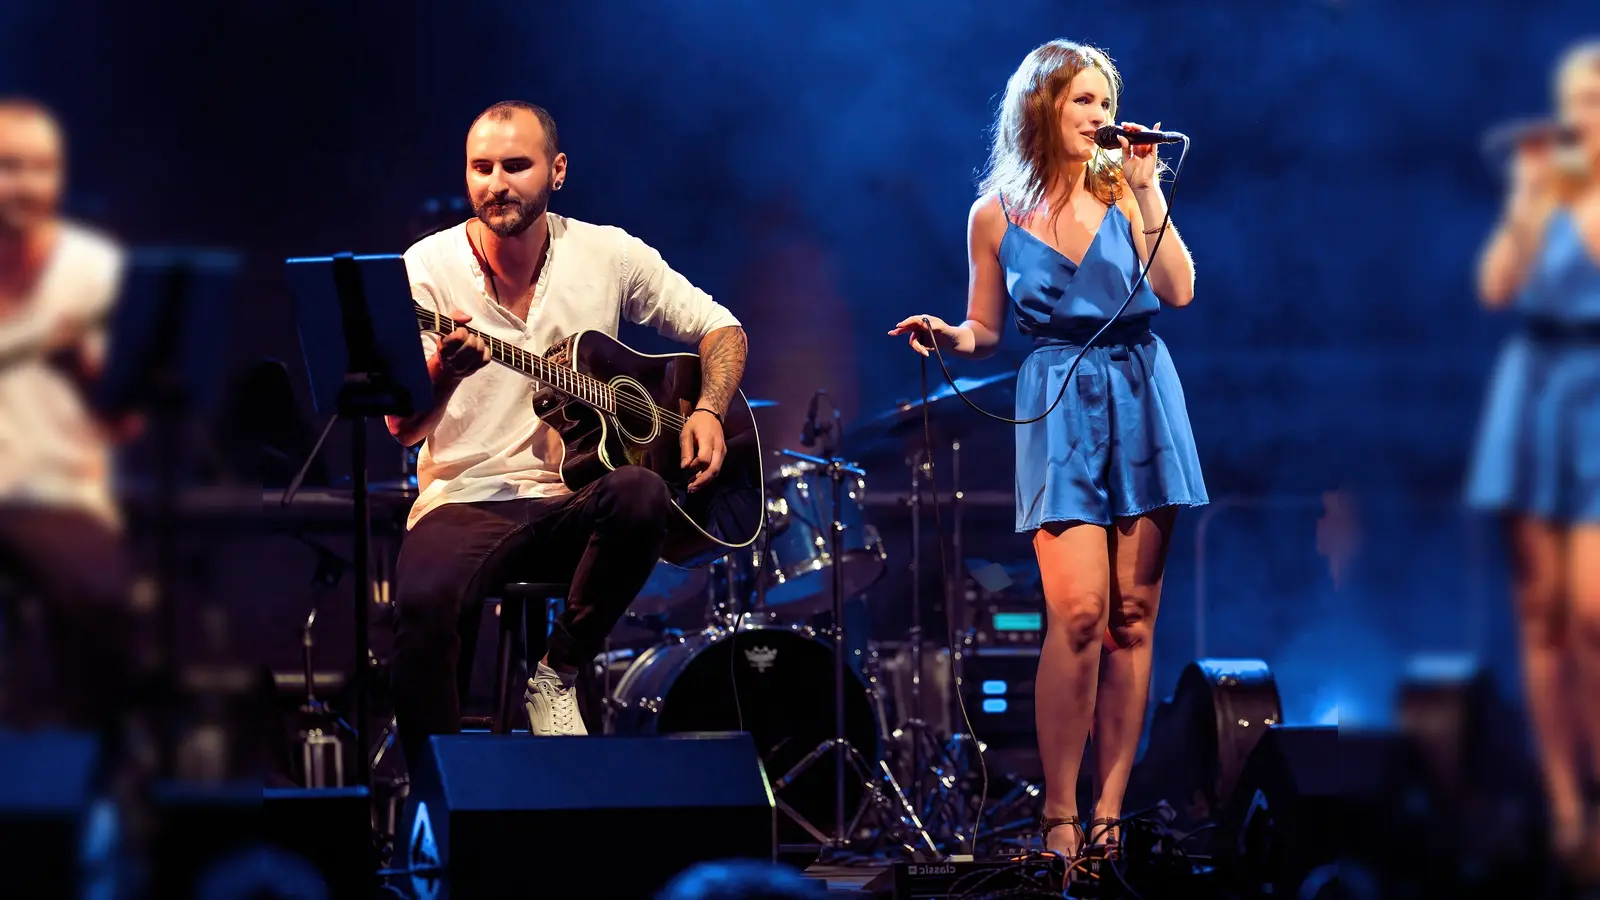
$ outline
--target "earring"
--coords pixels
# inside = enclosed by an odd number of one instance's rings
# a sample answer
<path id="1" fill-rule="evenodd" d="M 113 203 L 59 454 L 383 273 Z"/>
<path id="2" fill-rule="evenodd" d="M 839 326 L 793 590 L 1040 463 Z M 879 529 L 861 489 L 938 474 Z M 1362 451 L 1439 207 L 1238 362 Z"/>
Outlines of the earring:
<path id="1" fill-rule="evenodd" d="M 564 182 L 556 182 L 552 189 L 559 191 L 563 187 Z"/>

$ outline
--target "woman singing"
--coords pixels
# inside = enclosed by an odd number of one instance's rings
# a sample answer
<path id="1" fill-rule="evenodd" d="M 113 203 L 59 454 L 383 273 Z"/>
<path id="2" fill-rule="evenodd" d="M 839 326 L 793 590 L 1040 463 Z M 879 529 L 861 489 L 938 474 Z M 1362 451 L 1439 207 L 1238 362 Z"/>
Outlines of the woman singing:
<path id="1" fill-rule="evenodd" d="M 1557 70 L 1555 97 L 1569 140 L 1550 134 L 1530 138 L 1517 149 L 1506 209 L 1481 259 L 1478 290 L 1488 308 L 1514 307 L 1521 315 L 1521 327 L 1503 349 L 1493 375 L 1466 493 L 1471 507 L 1501 514 L 1506 522 L 1518 611 L 1527 706 L 1541 761 L 1551 826 L 1552 849 L 1563 858 L 1600 862 L 1600 823 L 1592 821 L 1583 801 L 1580 748 L 1587 749 L 1589 777 L 1600 777 L 1600 496 L 1600 41 L 1571 49 Z"/>
<path id="2" fill-rule="evenodd" d="M 1166 347 L 1149 326 L 1162 304 L 1182 308 L 1193 298 L 1194 267 L 1180 236 L 1169 227 L 1144 283 L 1124 313 L 1084 356 L 1062 401 L 1048 417 L 1016 430 L 1016 529 L 1031 535 L 1047 597 L 1047 628 L 1037 676 L 1036 723 L 1047 783 L 1042 833 L 1047 847 L 1074 858 L 1092 844 L 1108 851 L 1116 842 L 1123 798 L 1143 724 L 1152 664 L 1151 643 L 1168 543 L 1178 507 L 1204 505 L 1207 499 L 1180 383 Z M 1098 49 L 1058 39 L 1033 50 L 1010 79 L 996 123 L 989 167 L 969 216 L 969 296 L 966 321 L 954 326 L 930 315 L 931 334 L 919 315 L 901 321 L 889 334 L 909 334 L 912 349 L 926 356 L 932 340 L 944 351 L 972 359 L 989 355 L 1000 339 L 1008 304 L 1020 331 L 1035 343 L 1017 375 L 1016 415 L 1023 420 L 1040 414 L 1055 400 L 1074 357 L 1128 298 L 1167 212 L 1152 146 L 1105 151 L 1094 142 L 1096 128 L 1115 122 L 1121 80 L 1110 58 Z M 1097 801 L 1089 821 L 1080 820 L 1075 786 L 1092 723 Z"/>

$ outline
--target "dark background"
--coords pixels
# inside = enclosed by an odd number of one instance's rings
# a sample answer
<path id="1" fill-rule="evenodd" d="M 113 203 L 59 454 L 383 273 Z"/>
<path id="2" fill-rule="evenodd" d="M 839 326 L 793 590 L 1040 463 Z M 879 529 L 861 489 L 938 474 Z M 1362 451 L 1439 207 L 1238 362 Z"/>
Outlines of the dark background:
<path id="1" fill-rule="evenodd" d="M 572 167 L 555 211 L 632 231 L 743 319 L 753 347 L 746 393 L 783 404 L 761 416 L 767 446 L 793 446 L 811 391 L 827 388 L 849 424 L 918 391 L 917 360 L 883 331 L 912 311 L 958 317 L 965 301 L 964 224 L 994 107 L 1007 77 L 1031 46 L 1061 35 L 1108 48 L 1126 79 L 1122 119 L 1184 131 L 1194 138 L 1173 211 L 1198 263 L 1197 302 L 1157 320 L 1183 378 L 1214 507 L 1183 516 L 1172 553 L 1157 651 L 1156 693 L 1163 694 L 1194 655 L 1264 657 L 1280 675 L 1290 721 L 1381 721 L 1399 667 L 1416 652 L 1475 652 L 1508 672 L 1512 645 L 1494 529 L 1461 514 L 1455 501 L 1489 362 L 1505 325 L 1475 307 L 1471 265 L 1498 209 L 1499 178 L 1477 149 L 1480 134 L 1499 120 L 1547 111 L 1551 62 L 1571 39 L 1600 30 L 1593 2 L 1479 3 L 1266 0 L 1238 3 L 758 3 L 621 0 L 593 3 L 108 3 L 0 4 L 0 91 L 34 94 L 59 110 L 71 138 L 71 212 L 135 245 L 230 247 L 246 260 L 224 341 L 233 368 L 265 355 L 283 359 L 314 426 L 281 261 L 294 254 L 403 251 L 425 200 L 462 194 L 464 133 L 476 112 L 498 99 L 525 98 L 553 111 Z M 312 600 L 313 552 L 289 538 L 261 536 L 200 553 L 189 590 L 226 611 L 233 649 L 294 665 L 293 627 Z M 1011 533 L 1011 434 L 1000 424 L 966 443 L 963 488 L 999 501 L 972 507 L 965 536 L 970 556 L 1027 559 L 1027 542 Z M 874 623 L 887 636 L 905 617 L 905 514 L 891 502 L 868 508 L 887 539 L 895 572 L 870 598 Z M 1349 518 L 1361 550 L 1336 586 L 1326 559 Z M 868 478 L 874 497 L 904 491 L 905 468 L 876 463 Z M 1013 339 L 998 358 L 958 370 L 975 376 L 1014 369 L 1026 348 Z M 373 477 L 395 477 L 400 453 L 374 428 Z M 346 472 L 344 435 L 336 433 L 326 455 L 335 480 Z M 1350 517 L 1327 517 L 1329 492 L 1352 504 Z M 324 651 L 339 659 L 337 621 Z"/>

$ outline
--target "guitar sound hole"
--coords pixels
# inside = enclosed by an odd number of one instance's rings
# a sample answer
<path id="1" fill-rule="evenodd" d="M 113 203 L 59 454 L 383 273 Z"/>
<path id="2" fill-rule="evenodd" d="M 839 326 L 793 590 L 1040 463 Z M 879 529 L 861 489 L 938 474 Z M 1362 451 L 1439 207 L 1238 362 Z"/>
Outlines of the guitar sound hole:
<path id="1" fill-rule="evenodd" d="M 651 397 L 641 384 L 630 378 L 615 379 L 611 384 L 615 393 L 617 412 L 616 421 L 624 436 L 634 443 L 647 443 L 658 435 L 661 427 Z"/>

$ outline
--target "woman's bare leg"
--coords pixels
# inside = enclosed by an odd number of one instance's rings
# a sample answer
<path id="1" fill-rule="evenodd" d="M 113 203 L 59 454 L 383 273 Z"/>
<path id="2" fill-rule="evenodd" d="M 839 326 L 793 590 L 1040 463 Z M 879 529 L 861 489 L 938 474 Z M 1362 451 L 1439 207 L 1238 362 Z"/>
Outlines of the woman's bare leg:
<path id="1" fill-rule="evenodd" d="M 1563 705 L 1558 715 L 1578 721 L 1581 739 L 1586 744 L 1589 778 L 1600 777 L 1600 524 L 1581 524 L 1573 527 L 1565 536 L 1565 576 L 1566 596 L 1569 612 L 1569 652 L 1576 683 L 1561 699 Z M 1586 842 L 1592 857 L 1591 864 L 1600 863 L 1600 823 L 1588 822 L 1589 834 Z M 1575 759 L 1573 777 L 1581 787 Z"/>
<path id="2" fill-rule="evenodd" d="M 1035 698 L 1038 741 L 1046 781 L 1044 816 L 1054 818 L 1077 815 L 1077 782 L 1094 709 L 1101 639 L 1107 624 L 1111 578 L 1108 528 L 1079 523 L 1066 526 L 1051 524 L 1034 533 L 1034 545 L 1041 572 L 1047 610 L 1046 632 L 1038 666 Z M 1069 854 L 1075 854 L 1079 846 L 1076 830 L 1057 827 L 1047 835 L 1047 848 Z"/>
<path id="3" fill-rule="evenodd" d="M 1177 513 L 1176 507 L 1167 507 L 1138 518 L 1120 520 L 1112 536 L 1114 575 L 1112 583 L 1109 623 L 1112 642 L 1101 655 L 1099 689 L 1095 704 L 1094 751 L 1096 790 L 1095 818 L 1119 817 L 1145 719 L 1153 661 L 1152 643 L 1169 543 Z M 1098 834 L 1090 837 L 1100 841 L 1116 835 Z"/>
<path id="4" fill-rule="evenodd" d="M 1509 541 L 1512 553 L 1513 584 L 1519 624 L 1525 699 L 1536 743 L 1551 820 L 1553 850 L 1564 857 L 1577 850 L 1582 838 L 1583 807 L 1578 767 L 1578 728 L 1569 664 L 1565 563 L 1566 549 L 1562 529 L 1545 522 L 1519 516 L 1509 524 Z"/>

